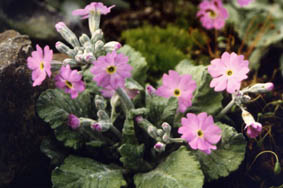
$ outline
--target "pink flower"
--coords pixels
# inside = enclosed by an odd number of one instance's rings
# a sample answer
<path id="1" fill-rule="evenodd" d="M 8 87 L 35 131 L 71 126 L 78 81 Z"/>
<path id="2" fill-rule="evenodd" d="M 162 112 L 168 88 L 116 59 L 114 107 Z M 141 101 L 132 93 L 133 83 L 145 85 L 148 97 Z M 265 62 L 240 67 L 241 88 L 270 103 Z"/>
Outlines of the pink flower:
<path id="1" fill-rule="evenodd" d="M 251 4 L 249 3 L 253 1 L 251 0 L 237 0 L 239 5 L 242 7 L 247 6 L 249 4 Z"/>
<path id="2" fill-rule="evenodd" d="M 211 61 L 211 65 L 208 66 L 208 71 L 209 73 L 213 78 L 210 84 L 210 87 L 214 87 L 215 92 L 216 91 L 222 91 L 226 89 L 228 93 L 233 93 L 237 90 L 239 90 L 241 85 L 241 81 L 247 78 L 247 74 L 249 71 L 248 64 L 250 63 L 246 60 L 244 60 L 244 56 L 242 55 L 238 55 L 234 52 L 230 54 L 228 52 L 224 52 L 221 57 L 222 58 L 217 58 Z"/>
<path id="3" fill-rule="evenodd" d="M 224 8 L 221 0 L 205 0 L 200 3 L 199 8 L 200 9 L 197 14 L 197 17 L 199 17 L 202 24 L 206 29 L 210 29 L 214 28 L 218 30 L 224 27 L 226 19 L 228 18 L 228 13 L 226 9 L 227 8 Z"/>
<path id="4" fill-rule="evenodd" d="M 178 108 L 180 112 L 185 112 L 187 108 L 191 106 L 192 105 L 192 101 L 193 93 L 196 88 L 196 82 L 192 79 L 191 75 L 187 74 L 183 75 L 179 75 L 176 71 L 170 70 L 169 75 L 165 74 L 163 75 L 162 80 L 162 86 L 157 89 L 155 93 L 156 95 L 167 98 L 173 97 L 177 97 L 178 99 L 179 108 Z"/>
<path id="5" fill-rule="evenodd" d="M 102 14 L 105 15 L 109 13 L 111 9 L 112 8 L 116 5 L 113 5 L 109 7 L 104 6 L 103 3 L 99 2 L 92 2 L 83 9 L 79 9 L 72 11 L 72 15 L 81 16 L 83 20 L 84 19 L 85 19 L 89 17 L 89 14 L 94 13 Z"/>
<path id="6" fill-rule="evenodd" d="M 105 56 L 101 56 L 95 61 L 93 63 L 94 66 L 91 69 L 91 71 L 94 75 L 93 80 L 97 82 L 97 85 L 102 87 L 106 89 L 113 89 L 115 90 L 119 88 L 124 88 L 125 80 L 125 79 L 130 77 L 132 68 L 128 63 L 128 57 L 122 54 L 118 54 L 116 53 L 118 52 L 114 51 L 110 53 L 109 53 Z"/>
<path id="7" fill-rule="evenodd" d="M 78 72 L 77 70 L 71 70 L 70 65 L 65 66 L 62 66 L 60 70 L 60 74 L 57 75 L 55 79 L 56 83 L 55 83 L 58 88 L 66 90 L 65 91 L 65 92 L 70 94 L 72 99 L 76 98 L 77 97 L 79 92 L 81 92 L 85 90 L 85 85 L 83 81 L 82 80 L 81 81 L 82 77 Z"/>
<path id="8" fill-rule="evenodd" d="M 188 143 L 192 149 L 198 149 L 210 155 L 211 151 L 211 150 L 215 150 L 216 148 L 215 144 L 217 144 L 221 137 L 221 129 L 217 126 L 214 123 L 212 116 L 207 116 L 207 113 L 203 112 L 197 115 L 192 113 L 188 113 L 186 117 L 187 118 L 182 118 L 181 121 L 182 126 L 178 129 L 178 133 L 182 134 L 181 138 L 185 139 Z"/>
<path id="9" fill-rule="evenodd" d="M 53 56 L 53 52 L 54 51 L 50 50 L 49 46 L 45 46 L 44 49 L 44 55 L 42 48 L 38 45 L 36 45 L 36 51 L 33 51 L 31 57 L 28 57 L 27 61 L 28 63 L 27 64 L 28 68 L 32 70 L 32 80 L 34 81 L 33 83 L 33 87 L 41 85 L 41 83 L 45 80 L 46 76 L 46 73 L 50 78 L 51 74 L 51 63 Z"/>
<path id="10" fill-rule="evenodd" d="M 69 114 L 68 119 L 68 124 L 73 130 L 77 129 L 80 125 L 80 121 L 78 117 L 73 114 Z"/>
<path id="11" fill-rule="evenodd" d="M 250 114 L 247 110 L 243 109 L 242 110 L 242 117 L 246 125 L 245 128 L 246 131 L 247 129 L 247 136 L 251 138 L 255 138 L 261 133 L 262 129 L 262 125 L 258 122 L 257 123 L 251 113 Z"/>
<path id="12" fill-rule="evenodd" d="M 245 128 L 247 130 L 246 132 L 248 137 L 252 138 L 256 138 L 261 133 L 262 129 L 262 125 L 258 122 L 253 122 L 251 123 L 246 125 Z"/>

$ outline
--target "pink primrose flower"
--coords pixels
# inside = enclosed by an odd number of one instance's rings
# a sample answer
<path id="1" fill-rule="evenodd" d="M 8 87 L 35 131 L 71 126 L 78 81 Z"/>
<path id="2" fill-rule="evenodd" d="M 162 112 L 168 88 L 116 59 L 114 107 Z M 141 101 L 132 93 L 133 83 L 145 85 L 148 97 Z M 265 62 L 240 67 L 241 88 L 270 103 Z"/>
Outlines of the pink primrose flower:
<path id="1" fill-rule="evenodd" d="M 79 9 L 72 11 L 72 15 L 79 16 L 81 16 L 82 19 L 87 19 L 89 16 L 89 14 L 97 12 L 97 13 L 105 15 L 108 14 L 115 5 L 113 5 L 109 7 L 104 6 L 104 4 L 100 2 L 92 2 L 83 9 Z"/>
<path id="2" fill-rule="evenodd" d="M 34 81 L 33 83 L 33 87 L 41 85 L 41 83 L 45 80 L 46 76 L 47 73 L 48 77 L 51 77 L 51 63 L 53 56 L 53 52 L 54 51 L 50 50 L 49 46 L 45 46 L 44 49 L 44 54 L 42 48 L 38 45 L 36 45 L 36 51 L 34 51 L 32 52 L 32 56 L 27 58 L 27 65 L 30 70 L 32 70 L 32 80 Z"/>
<path id="3" fill-rule="evenodd" d="M 247 136 L 251 138 L 255 138 L 260 135 L 260 134 L 262 130 L 262 124 L 258 122 L 253 122 L 249 124 L 246 124 L 245 128 L 246 130 Z"/>
<path id="4" fill-rule="evenodd" d="M 258 122 L 256 122 L 254 118 L 251 113 L 250 113 L 244 109 L 242 109 L 242 117 L 246 125 L 245 128 L 246 132 L 248 137 L 253 138 L 255 138 L 261 133 L 262 129 L 262 124 Z"/>
<path id="5" fill-rule="evenodd" d="M 237 90 L 239 90 L 241 85 L 241 81 L 247 78 L 247 73 L 249 72 L 249 68 L 248 67 L 249 61 L 245 60 L 243 55 L 238 55 L 234 52 L 230 54 L 228 52 L 224 52 L 221 57 L 222 58 L 217 58 L 211 61 L 211 65 L 208 66 L 208 71 L 209 73 L 213 78 L 210 84 L 210 87 L 214 87 L 215 92 L 216 91 L 222 91 L 226 89 L 228 93 L 233 93 Z"/>
<path id="6" fill-rule="evenodd" d="M 249 5 L 253 0 L 237 0 L 238 4 L 242 7 Z"/>
<path id="7" fill-rule="evenodd" d="M 200 3 L 199 8 L 200 9 L 197 13 L 197 17 L 199 17 L 202 24 L 206 29 L 211 29 L 213 28 L 218 30 L 224 27 L 226 19 L 228 18 L 228 11 L 223 7 L 222 0 L 205 0 Z"/>
<path id="8" fill-rule="evenodd" d="M 131 77 L 131 73 L 132 67 L 128 63 L 128 57 L 122 54 L 118 54 L 116 53 L 118 52 L 114 51 L 110 53 L 109 53 L 105 56 L 101 56 L 95 61 L 93 63 L 94 66 L 91 69 L 91 73 L 95 74 L 94 75 L 93 80 L 96 81 L 97 85 L 104 88 L 106 94 L 106 90 L 110 90 L 111 92 L 111 89 L 115 90 L 119 88 L 124 88 L 125 80 L 127 78 Z"/>
<path id="9" fill-rule="evenodd" d="M 78 117 L 73 114 L 69 114 L 68 119 L 68 124 L 73 130 L 77 129 L 80 125 L 80 121 Z"/>
<path id="10" fill-rule="evenodd" d="M 68 66 L 62 66 L 60 70 L 60 74 L 57 75 L 55 79 L 56 82 L 55 83 L 58 88 L 66 90 L 65 91 L 65 92 L 70 94 L 72 99 L 76 98 L 79 95 L 77 94 L 85 90 L 85 85 L 83 81 L 82 80 L 81 81 L 82 77 L 78 72 L 77 70 L 71 70 L 70 65 L 66 65 Z"/>
<path id="11" fill-rule="evenodd" d="M 178 110 L 181 112 L 185 112 L 187 108 L 191 106 L 192 105 L 192 101 L 193 93 L 196 88 L 196 82 L 192 79 L 191 75 L 187 74 L 183 75 L 179 75 L 176 71 L 170 70 L 168 75 L 164 74 L 162 78 L 162 86 L 157 89 L 155 93 L 156 95 L 167 98 L 173 97 L 177 97 L 179 106 Z"/>
<path id="12" fill-rule="evenodd" d="M 192 113 L 187 113 L 186 118 L 182 118 L 181 121 L 182 126 L 178 129 L 178 133 L 183 135 L 180 137 L 187 141 L 191 148 L 195 150 L 198 149 L 201 151 L 207 153 L 205 154 L 210 154 L 211 150 L 215 150 L 216 148 L 215 143 L 216 145 L 219 141 L 221 137 L 221 129 L 217 126 L 214 123 L 212 116 L 208 116 L 207 113 L 203 112 L 197 115 Z"/>

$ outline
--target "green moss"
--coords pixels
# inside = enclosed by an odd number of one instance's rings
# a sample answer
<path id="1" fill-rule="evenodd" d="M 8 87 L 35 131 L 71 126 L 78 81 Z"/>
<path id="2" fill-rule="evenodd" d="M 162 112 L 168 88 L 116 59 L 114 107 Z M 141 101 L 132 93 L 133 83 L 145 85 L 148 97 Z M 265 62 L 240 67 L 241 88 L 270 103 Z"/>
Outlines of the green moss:
<path id="1" fill-rule="evenodd" d="M 207 40 L 207 38 L 205 34 L 198 31 L 197 29 L 188 31 L 175 26 L 169 25 L 165 28 L 161 28 L 157 26 L 146 25 L 140 28 L 127 30 L 122 33 L 122 39 L 128 44 L 137 50 L 140 51 L 147 61 L 149 66 L 149 74 L 150 76 L 148 81 L 153 82 L 160 78 L 162 74 L 168 72 L 168 70 L 172 69 L 182 60 L 186 58 L 191 58 L 196 50 L 199 50 L 200 46 L 204 46 Z"/>

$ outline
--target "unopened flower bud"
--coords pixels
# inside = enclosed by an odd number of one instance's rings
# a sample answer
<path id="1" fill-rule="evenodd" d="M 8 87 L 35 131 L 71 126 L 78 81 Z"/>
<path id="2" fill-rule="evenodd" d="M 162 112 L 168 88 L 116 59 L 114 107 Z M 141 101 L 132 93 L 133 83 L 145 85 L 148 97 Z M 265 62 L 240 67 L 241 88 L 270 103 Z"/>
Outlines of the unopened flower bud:
<path id="1" fill-rule="evenodd" d="M 163 130 L 168 134 L 170 135 L 171 131 L 171 127 L 167 122 L 163 122 L 165 123 L 161 123 L 163 124 L 161 125 Z"/>
<path id="2" fill-rule="evenodd" d="M 104 43 L 103 41 L 99 40 L 95 43 L 95 49 L 94 47 L 95 53 L 99 52 L 103 49 Z"/>
<path id="3" fill-rule="evenodd" d="M 75 50 L 70 49 L 68 46 L 63 43 L 59 41 L 57 42 L 56 42 L 55 46 L 58 51 L 62 53 L 67 54 L 69 56 L 74 57 L 76 55 L 74 51 Z"/>
<path id="4" fill-rule="evenodd" d="M 159 137 L 161 137 L 164 133 L 165 132 L 161 129 L 157 129 L 157 131 L 156 132 Z"/>
<path id="5" fill-rule="evenodd" d="M 85 34 L 82 34 L 79 38 L 79 40 L 82 46 L 85 46 L 83 45 L 87 42 L 90 42 L 90 38 Z"/>
<path id="6" fill-rule="evenodd" d="M 166 132 L 162 137 L 162 141 L 168 144 L 170 143 L 170 134 L 169 136 Z"/>
<path id="7" fill-rule="evenodd" d="M 95 98 L 95 104 L 96 108 L 100 110 L 104 110 L 106 107 L 106 102 L 102 96 L 98 95 L 96 95 Z"/>
<path id="8" fill-rule="evenodd" d="M 247 111 L 243 109 L 242 110 L 242 117 L 246 125 L 244 129 L 248 131 L 246 131 L 248 137 L 253 138 L 255 138 L 261 133 L 262 129 L 262 125 L 258 122 L 256 122 L 253 116 Z"/>
<path id="9" fill-rule="evenodd" d="M 95 44 L 98 40 L 102 40 L 103 38 L 103 33 L 101 29 L 97 29 L 99 30 L 96 30 L 92 36 L 91 40 L 92 44 Z"/>
<path id="10" fill-rule="evenodd" d="M 266 82 L 268 83 L 258 83 L 254 85 L 247 89 L 247 92 L 254 93 L 264 93 L 272 91 L 274 88 L 274 84 L 270 82 Z"/>
<path id="11" fill-rule="evenodd" d="M 68 119 L 68 126 L 69 126 L 74 130 L 78 128 L 79 128 L 80 124 L 80 121 L 78 117 L 73 114 L 69 114 Z"/>
<path id="12" fill-rule="evenodd" d="M 109 117 L 107 113 L 103 110 L 99 110 L 97 113 L 97 115 L 100 121 L 101 120 L 109 120 Z"/>
<path id="13" fill-rule="evenodd" d="M 107 53 L 110 52 L 118 50 L 121 46 L 121 44 L 120 43 L 115 41 L 110 41 L 112 42 L 109 42 L 104 45 L 104 49 Z"/>
<path id="14" fill-rule="evenodd" d="M 143 121 L 143 117 L 141 116 L 137 116 L 135 119 L 135 120 L 137 123 L 141 123 Z"/>
<path id="15" fill-rule="evenodd" d="M 153 95 L 156 91 L 156 90 L 153 86 L 149 85 L 147 85 L 146 88 L 146 90 L 149 95 Z"/>
<path id="16" fill-rule="evenodd" d="M 149 135 L 150 136 L 155 139 L 156 138 L 158 137 L 157 133 L 157 129 L 153 126 L 149 126 L 147 129 L 147 131 Z"/>
<path id="17" fill-rule="evenodd" d="M 65 24 L 64 22 L 58 22 L 55 26 L 56 29 L 66 41 L 72 45 L 73 47 L 80 46 L 80 44 L 77 37 L 76 36 Z"/>
<path id="18" fill-rule="evenodd" d="M 164 152 L 165 150 L 166 145 L 165 144 L 161 142 L 158 142 L 154 145 L 154 149 L 158 152 Z"/>
<path id="19" fill-rule="evenodd" d="M 91 129 L 95 131 L 100 132 L 102 131 L 102 128 L 100 124 L 99 123 L 95 123 L 91 125 Z"/>

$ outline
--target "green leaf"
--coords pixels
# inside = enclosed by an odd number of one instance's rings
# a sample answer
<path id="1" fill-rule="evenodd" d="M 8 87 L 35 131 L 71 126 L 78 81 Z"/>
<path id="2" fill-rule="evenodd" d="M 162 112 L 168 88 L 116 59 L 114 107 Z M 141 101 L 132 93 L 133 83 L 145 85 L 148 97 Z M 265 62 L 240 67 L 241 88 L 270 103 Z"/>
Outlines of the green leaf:
<path id="1" fill-rule="evenodd" d="M 178 101 L 177 99 L 173 97 L 169 99 L 162 97 L 154 95 L 147 95 L 146 98 L 146 107 L 149 111 L 147 117 L 150 122 L 154 125 L 157 126 L 162 126 L 160 125 L 164 122 L 170 123 L 169 124 L 173 125 L 174 121 L 173 121 L 176 114 L 176 111 L 178 107 Z"/>
<path id="2" fill-rule="evenodd" d="M 67 154 L 67 153 L 66 149 L 60 146 L 59 145 L 56 141 L 56 139 L 52 137 L 45 137 L 41 143 L 40 148 L 41 152 L 43 152 L 49 159 L 50 157 L 51 163 L 52 165 L 56 165 L 56 166 L 62 163 Z"/>
<path id="3" fill-rule="evenodd" d="M 141 173 L 134 176 L 134 182 L 137 188 L 161 187 L 164 188 L 202 188 L 204 181 L 204 175 L 200 169 L 200 165 L 198 161 L 195 156 L 190 153 L 183 145 L 176 151 L 170 154 L 166 159 L 166 160 L 161 163 L 153 170 L 147 173 Z"/>
<path id="4" fill-rule="evenodd" d="M 91 117 L 91 115 L 95 113 L 95 110 L 91 108 L 92 98 L 88 90 L 86 90 L 82 93 L 75 99 L 71 99 L 69 94 L 64 93 L 64 91 L 56 89 L 49 89 L 42 93 L 37 101 L 36 105 L 38 114 L 44 121 L 50 124 L 51 128 L 55 130 L 56 138 L 60 141 L 64 142 L 65 146 L 74 148 L 75 149 L 79 148 L 85 141 L 78 131 L 71 130 L 67 124 L 68 116 L 70 113 L 74 114 L 78 117 Z"/>
<path id="5" fill-rule="evenodd" d="M 92 187 L 99 188 L 104 188 L 108 187 L 115 188 L 119 188 L 122 186 L 126 186 L 126 181 L 123 179 L 122 170 L 121 168 L 111 165 L 106 165 L 98 162 L 92 159 L 74 156 L 69 156 L 64 160 L 64 164 L 57 168 L 53 170 L 51 179 L 52 177 L 53 188 L 94 188 Z"/>
<path id="6" fill-rule="evenodd" d="M 244 159 L 246 146 L 246 141 L 244 137 L 241 133 L 237 133 L 237 131 L 232 127 L 219 122 L 215 123 L 222 129 L 222 135 L 221 142 L 217 146 L 217 150 L 212 151 L 211 155 L 204 154 L 203 152 L 197 151 L 196 154 L 201 163 L 201 167 L 204 173 L 207 180 L 209 181 L 228 176 L 231 172 L 236 170 Z"/>
<path id="7" fill-rule="evenodd" d="M 99 85 L 98 87 L 95 81 L 93 81 L 93 75 L 90 71 L 91 67 L 87 69 L 88 70 L 83 71 L 83 77 L 84 81 L 86 84 L 86 88 L 89 89 L 90 92 L 96 94 L 101 92 L 99 92 L 100 88 Z"/>
<path id="8" fill-rule="evenodd" d="M 119 152 L 121 156 L 120 160 L 125 168 L 137 171 L 144 171 L 149 169 L 150 167 L 150 166 L 147 162 L 143 160 L 144 149 L 144 145 L 143 144 L 139 145 L 129 144 L 122 144 L 118 149 Z"/>
<path id="9" fill-rule="evenodd" d="M 141 84 L 143 85 L 145 83 L 147 72 L 148 66 L 147 68 L 147 63 L 144 57 L 138 52 L 128 45 L 125 45 L 119 49 L 118 52 L 122 53 L 127 56 L 128 56 L 129 60 L 129 64 L 133 67 L 132 74 L 132 78 L 137 81 Z"/>
<path id="10" fill-rule="evenodd" d="M 132 90 L 136 90 L 141 91 L 145 89 L 138 83 L 138 82 L 131 78 L 127 78 L 129 79 L 126 79 L 125 86 L 126 88 Z"/>
<path id="11" fill-rule="evenodd" d="M 214 114 L 218 112 L 222 107 L 222 101 L 223 97 L 221 93 L 219 92 L 215 92 L 209 85 L 211 80 L 211 76 L 209 75 L 207 71 L 207 67 L 202 65 L 195 66 L 193 65 L 191 60 L 182 60 L 176 67 L 176 71 L 181 74 L 189 74 L 191 75 L 193 80 L 196 81 L 197 87 L 197 88 L 194 93 L 192 101 L 192 106 L 188 109 L 191 111 L 196 112 L 194 113 L 206 112 L 209 114 Z"/>
<path id="12" fill-rule="evenodd" d="M 174 118 L 176 114 L 178 106 L 178 99 L 176 97 L 172 97 L 168 100 L 167 104 L 162 113 L 161 116 L 160 121 L 161 119 L 160 123 L 166 122 L 170 124 L 171 125 L 173 125 L 174 121 Z"/>

